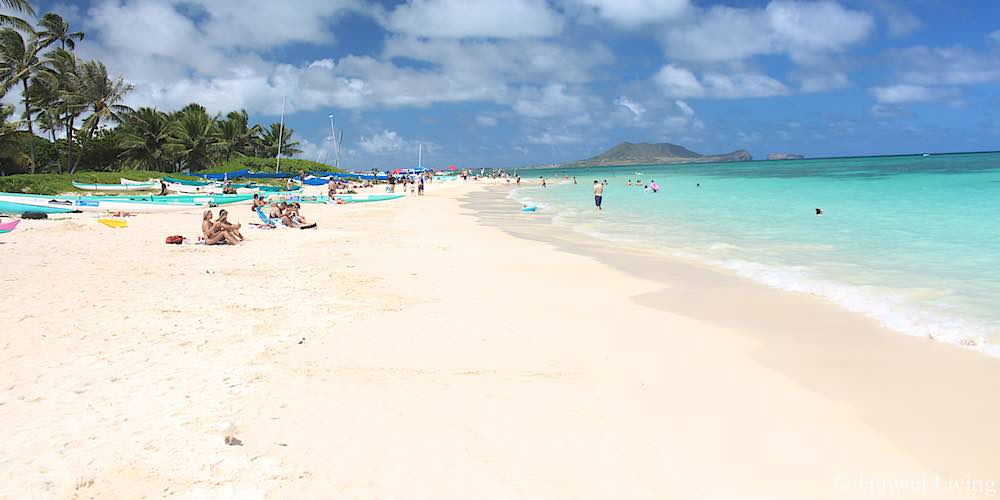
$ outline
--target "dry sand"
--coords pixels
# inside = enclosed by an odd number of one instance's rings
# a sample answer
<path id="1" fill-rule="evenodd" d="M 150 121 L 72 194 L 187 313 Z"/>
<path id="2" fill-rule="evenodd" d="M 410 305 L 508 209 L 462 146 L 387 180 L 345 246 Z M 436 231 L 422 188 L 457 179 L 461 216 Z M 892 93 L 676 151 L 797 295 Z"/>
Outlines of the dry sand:
<path id="1" fill-rule="evenodd" d="M 24 221 L 16 231 L 0 237 L 7 300 L 0 317 L 0 498 L 627 498 L 808 499 L 837 498 L 990 498 L 1000 489 L 999 362 L 969 351 L 894 334 L 818 299 L 768 290 L 716 272 L 638 252 L 577 241 L 478 185 L 432 186 L 427 196 L 382 203 L 305 207 L 320 226 L 315 231 L 244 229 L 248 241 L 239 248 L 164 245 L 167 234 L 196 234 L 200 212 L 133 217 L 126 229 L 108 229 L 86 214 L 57 221 Z M 235 207 L 229 220 L 252 222 L 248 207 Z M 226 445 L 225 435 L 234 435 L 242 445 Z"/>

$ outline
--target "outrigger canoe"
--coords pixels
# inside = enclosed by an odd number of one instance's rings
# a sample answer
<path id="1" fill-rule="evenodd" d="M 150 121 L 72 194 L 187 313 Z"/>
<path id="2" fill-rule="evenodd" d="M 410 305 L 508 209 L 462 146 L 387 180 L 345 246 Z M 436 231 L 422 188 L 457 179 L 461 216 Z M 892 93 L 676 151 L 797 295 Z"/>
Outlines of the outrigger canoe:
<path id="1" fill-rule="evenodd" d="M 315 204 L 328 204 L 340 202 L 347 203 L 355 203 L 385 201 L 403 197 L 405 195 L 389 194 L 344 194 L 340 195 L 335 195 L 332 202 L 328 196 L 315 195 L 303 196 L 289 195 L 291 196 L 272 196 L 268 199 L 277 199 L 288 202 L 295 202 Z"/>
<path id="2" fill-rule="evenodd" d="M 159 187 L 158 183 L 153 182 L 129 184 L 111 184 L 83 183 L 73 181 L 72 184 L 74 188 L 86 191 L 128 191 L 149 190 L 158 189 Z"/>
<path id="3" fill-rule="evenodd" d="M 163 177 L 162 180 L 167 183 L 171 183 L 192 186 L 207 186 L 211 184 L 210 182 L 178 179 L 170 177 Z"/>
<path id="4" fill-rule="evenodd" d="M 8 233 L 14 230 L 20 221 L 18 218 L 14 220 L 6 223 L 0 223 L 0 234 Z"/>
<path id="5" fill-rule="evenodd" d="M 0 203 L 19 205 L 32 208 L 27 210 L 20 208 L 22 214 L 26 211 L 51 212 L 55 209 L 62 212 L 80 211 L 87 212 L 114 212 L 151 213 L 189 210 L 207 206 L 208 203 L 179 203 L 139 201 L 100 197 L 68 197 L 28 195 L 21 195 L 6 193 L 0 193 Z"/>
<path id="6" fill-rule="evenodd" d="M 137 201 L 159 203 L 213 204 L 218 205 L 222 205 L 238 203 L 250 200 L 254 196 L 250 194 L 208 194 L 194 195 L 182 194 L 180 195 L 166 195 L 162 196 L 154 195 L 139 195 L 127 196 L 123 195 L 92 197 L 80 197 L 84 199 L 113 199 L 125 201 Z"/>
<path id="7" fill-rule="evenodd" d="M 4 201 L 0 201 L 0 213 L 6 214 L 19 215 L 29 212 L 35 212 L 51 214 L 60 213 L 70 213 L 75 211 L 71 208 L 55 207 L 42 207 L 19 203 Z"/>

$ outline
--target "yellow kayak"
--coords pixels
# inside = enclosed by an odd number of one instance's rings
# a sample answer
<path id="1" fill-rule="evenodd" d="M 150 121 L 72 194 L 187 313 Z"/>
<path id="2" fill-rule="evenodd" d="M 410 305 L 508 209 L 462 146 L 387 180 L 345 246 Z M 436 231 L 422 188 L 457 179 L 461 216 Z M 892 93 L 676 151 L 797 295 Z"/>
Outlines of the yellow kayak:
<path id="1" fill-rule="evenodd" d="M 99 219 L 98 222 L 112 228 L 122 228 L 127 227 L 127 222 L 123 220 L 111 219 Z"/>

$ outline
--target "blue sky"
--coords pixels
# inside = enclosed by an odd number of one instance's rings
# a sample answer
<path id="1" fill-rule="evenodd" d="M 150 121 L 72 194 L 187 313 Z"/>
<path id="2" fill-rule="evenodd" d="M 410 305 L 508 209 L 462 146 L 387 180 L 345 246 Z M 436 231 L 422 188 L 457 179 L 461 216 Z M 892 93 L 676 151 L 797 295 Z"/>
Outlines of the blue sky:
<path id="1" fill-rule="evenodd" d="M 676 143 L 707 154 L 747 148 L 757 159 L 773 151 L 829 156 L 1000 149 L 1000 2 L 928 0 L 807 1 L 581 0 L 420 0 L 374 3 L 363 0 L 92 0 L 67 3 L 41 3 L 39 11 L 57 10 L 88 35 L 77 51 L 84 57 L 100 59 L 137 87 L 128 104 L 174 109 L 196 101 L 219 113 L 245 107 L 256 121 L 277 121 L 283 97 L 287 98 L 286 122 L 304 143 L 304 158 L 330 158 L 329 113 L 345 133 L 343 167 L 364 168 L 415 164 L 417 144 L 423 144 L 427 165 L 514 166 L 574 160 L 591 156 L 623 140 Z"/>

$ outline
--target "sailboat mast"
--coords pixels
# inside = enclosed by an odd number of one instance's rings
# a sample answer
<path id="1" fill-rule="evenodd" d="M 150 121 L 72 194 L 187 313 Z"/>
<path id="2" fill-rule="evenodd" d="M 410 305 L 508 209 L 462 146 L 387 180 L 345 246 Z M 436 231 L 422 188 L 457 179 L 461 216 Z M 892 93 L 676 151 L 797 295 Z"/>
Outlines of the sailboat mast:
<path id="1" fill-rule="evenodd" d="M 341 131 L 336 141 L 336 168 L 339 169 L 340 156 L 343 137 L 343 131 Z"/>
<path id="2" fill-rule="evenodd" d="M 276 168 L 275 173 L 277 174 L 279 172 L 280 166 L 281 148 L 283 140 L 283 122 L 285 111 L 286 99 L 287 98 L 283 97 L 281 115 L 279 127 L 279 132 L 277 140 L 278 142 L 277 149 L 276 164 Z"/>
<path id="3" fill-rule="evenodd" d="M 418 144 L 418 168 L 422 168 L 422 144 Z"/>

